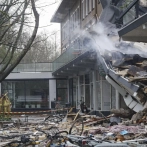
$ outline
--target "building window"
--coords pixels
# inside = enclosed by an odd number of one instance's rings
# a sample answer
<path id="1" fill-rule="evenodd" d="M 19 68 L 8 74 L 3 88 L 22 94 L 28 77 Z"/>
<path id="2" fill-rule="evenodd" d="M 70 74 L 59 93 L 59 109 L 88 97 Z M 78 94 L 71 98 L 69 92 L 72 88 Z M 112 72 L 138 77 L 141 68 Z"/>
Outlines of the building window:
<path id="1" fill-rule="evenodd" d="M 88 12 L 91 12 L 92 8 L 92 0 L 88 0 L 89 4 L 88 5 Z"/>
<path id="2" fill-rule="evenodd" d="M 88 14 L 88 1 L 90 0 L 85 0 L 85 16 L 89 15 Z"/>
<path id="3" fill-rule="evenodd" d="M 77 17 L 78 25 L 80 25 L 80 8 L 78 6 L 77 13 Z"/>
<path id="4" fill-rule="evenodd" d="M 49 108 L 49 80 L 31 80 L 27 81 L 6 81 L 2 82 L 2 93 L 8 92 L 8 97 L 9 97 L 12 104 L 12 108 L 24 108 L 22 109 L 29 108 Z"/>
<path id="5" fill-rule="evenodd" d="M 91 75 L 87 74 L 85 76 L 85 103 L 87 107 L 90 107 L 90 76 Z"/>
<path id="6" fill-rule="evenodd" d="M 82 14 L 82 19 L 86 18 L 85 17 L 85 7 L 84 3 L 85 5 L 85 0 L 83 0 L 82 3 L 82 12 L 81 10 Z"/>
<path id="7" fill-rule="evenodd" d="M 97 109 L 100 110 L 101 110 L 101 82 L 100 81 L 98 82 L 97 80 L 96 84 L 97 98 Z"/>
<path id="8" fill-rule="evenodd" d="M 73 16 L 73 31 L 75 29 L 76 19 L 76 15 L 74 11 Z"/>
<path id="9" fill-rule="evenodd" d="M 90 76 L 91 75 L 87 74 L 85 76 L 85 84 L 90 84 Z"/>
<path id="10" fill-rule="evenodd" d="M 98 70 L 96 70 L 96 81 L 99 81 L 100 79 L 100 75 Z"/>
<path id="11" fill-rule="evenodd" d="M 80 23 L 80 11 L 79 7 L 78 7 L 75 12 L 75 27 L 79 27 L 78 26 Z"/>
<path id="12" fill-rule="evenodd" d="M 75 15 L 75 28 L 77 28 L 77 10 L 76 8 Z"/>
<path id="13" fill-rule="evenodd" d="M 73 15 L 71 15 L 70 20 L 70 30 L 73 31 Z"/>
<path id="14" fill-rule="evenodd" d="M 67 88 L 67 80 L 57 80 L 57 88 Z"/>
<path id="15" fill-rule="evenodd" d="M 57 91 L 56 89 L 57 93 L 57 97 L 56 100 L 60 101 L 62 105 L 63 104 L 68 103 L 68 98 L 67 85 L 67 80 L 57 80 Z"/>
<path id="16" fill-rule="evenodd" d="M 116 91 L 114 87 L 112 85 L 111 88 L 111 107 L 112 109 L 116 109 Z"/>
<path id="17" fill-rule="evenodd" d="M 69 33 L 69 20 L 67 20 L 63 26 L 62 29 L 62 40 L 64 40 L 68 37 Z"/>
<path id="18" fill-rule="evenodd" d="M 95 0 L 92 0 L 92 9 L 95 8 Z"/>
<path id="19" fill-rule="evenodd" d="M 102 82 L 102 110 L 109 111 L 111 106 L 111 85 L 105 80 L 103 81 Z"/>
<path id="20" fill-rule="evenodd" d="M 80 84 L 84 84 L 84 78 L 82 74 L 80 77 Z"/>

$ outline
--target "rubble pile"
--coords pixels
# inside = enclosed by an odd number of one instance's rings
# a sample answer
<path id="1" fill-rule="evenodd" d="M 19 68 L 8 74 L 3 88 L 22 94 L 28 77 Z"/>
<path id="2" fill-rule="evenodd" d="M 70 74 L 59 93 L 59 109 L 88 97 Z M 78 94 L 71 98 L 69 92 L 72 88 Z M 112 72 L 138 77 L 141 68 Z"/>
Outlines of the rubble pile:
<path id="1" fill-rule="evenodd" d="M 121 51 L 121 49 L 113 51 L 105 50 L 105 51 L 102 56 L 103 56 L 108 67 L 115 72 L 115 74 L 123 77 L 129 82 L 133 83 L 139 86 L 139 90 L 137 92 L 136 98 L 143 104 L 141 105 L 145 105 L 146 101 L 147 93 L 147 58 L 146 53 L 142 51 L 138 51 L 137 49 L 133 48 L 132 54 L 127 53 L 123 53 L 127 51 L 123 50 L 125 51 Z"/>
<path id="2" fill-rule="evenodd" d="M 111 112 L 112 114 L 108 116 L 103 116 L 89 115 L 82 113 L 79 110 L 77 113 L 71 112 L 66 114 L 62 120 L 56 120 L 61 116 L 57 114 L 32 115 L 26 116 L 27 115 L 13 116 L 10 121 L 1 121 L 0 123 L 2 124 L 0 130 L 0 146 L 8 147 L 15 146 L 19 143 L 27 145 L 31 142 L 31 146 L 32 144 L 36 147 L 62 146 L 63 145 L 68 147 L 77 146 L 83 146 L 79 144 L 84 144 L 88 146 L 97 146 L 103 144 L 112 144 L 117 144 L 117 146 L 132 146 L 147 145 L 147 119 L 146 112 L 142 111 L 134 114 L 131 110 L 123 110 L 122 108 L 119 110 L 112 109 Z M 132 119 L 127 118 L 124 112 L 127 112 L 128 116 Z M 28 117 L 28 119 L 25 118 Z"/>

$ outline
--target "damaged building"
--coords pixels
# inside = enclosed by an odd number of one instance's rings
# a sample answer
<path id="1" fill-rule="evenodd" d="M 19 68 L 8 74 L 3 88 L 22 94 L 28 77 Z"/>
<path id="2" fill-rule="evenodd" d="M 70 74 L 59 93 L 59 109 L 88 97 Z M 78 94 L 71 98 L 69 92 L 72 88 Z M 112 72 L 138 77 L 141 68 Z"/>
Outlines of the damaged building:
<path id="1" fill-rule="evenodd" d="M 68 87 L 69 91 L 68 93 L 69 101 L 73 105 L 77 107 L 80 100 L 83 99 L 88 107 L 97 111 L 101 110 L 107 112 L 114 108 L 129 108 L 137 112 L 144 109 L 146 106 L 146 60 L 147 58 L 145 50 L 146 46 L 136 42 L 146 42 L 146 14 L 147 6 L 145 1 L 141 0 L 131 0 L 127 1 L 113 0 L 112 1 L 106 0 L 81 0 L 79 1 L 75 0 L 69 1 L 63 0 L 52 19 L 52 22 L 59 23 L 61 24 L 61 48 L 62 54 L 53 63 L 53 75 L 56 77 L 67 77 L 69 83 Z M 132 42 L 123 42 L 127 40 Z"/>

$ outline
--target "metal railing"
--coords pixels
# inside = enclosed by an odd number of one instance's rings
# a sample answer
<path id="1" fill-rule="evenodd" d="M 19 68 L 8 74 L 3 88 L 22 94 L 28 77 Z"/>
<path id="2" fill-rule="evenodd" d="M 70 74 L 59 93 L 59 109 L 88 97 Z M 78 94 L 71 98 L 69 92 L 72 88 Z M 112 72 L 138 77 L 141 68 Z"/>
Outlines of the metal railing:
<path id="1" fill-rule="evenodd" d="M 70 48 L 68 49 L 63 53 L 56 59 L 53 61 L 53 72 L 64 65 L 68 63 L 79 56 L 86 51 L 88 50 L 86 49 L 80 49 Z"/>
<path id="2" fill-rule="evenodd" d="M 23 63 L 25 64 L 22 63 L 18 64 L 14 69 L 12 72 L 12 73 L 21 72 L 52 72 L 52 62 L 48 62 L 50 63 L 27 63 L 29 64 Z"/>
<path id="3" fill-rule="evenodd" d="M 116 17 L 116 22 L 115 22 L 118 26 L 118 28 L 120 24 L 121 26 L 122 20 L 123 18 L 123 25 L 125 25 L 137 18 L 138 18 L 139 8 L 139 0 L 126 0 L 125 4 L 123 5 L 125 6 L 122 6 L 123 11 L 117 19 Z"/>

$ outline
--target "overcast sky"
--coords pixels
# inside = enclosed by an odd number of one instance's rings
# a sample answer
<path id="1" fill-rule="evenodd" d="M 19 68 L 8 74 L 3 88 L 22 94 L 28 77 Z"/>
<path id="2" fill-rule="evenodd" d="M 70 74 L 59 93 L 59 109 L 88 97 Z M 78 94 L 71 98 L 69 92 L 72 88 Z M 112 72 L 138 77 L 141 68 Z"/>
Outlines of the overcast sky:
<path id="1" fill-rule="evenodd" d="M 60 30 L 60 24 L 58 23 L 50 23 L 50 21 L 52 17 L 56 11 L 61 1 L 62 0 L 39 0 L 37 3 L 37 7 L 39 8 L 37 8 L 40 15 L 40 25 L 39 25 L 40 27 L 38 31 L 39 33 L 42 32 L 48 32 L 49 34 L 53 32 L 53 31 L 57 31 Z"/>

